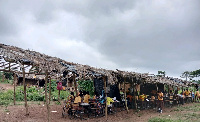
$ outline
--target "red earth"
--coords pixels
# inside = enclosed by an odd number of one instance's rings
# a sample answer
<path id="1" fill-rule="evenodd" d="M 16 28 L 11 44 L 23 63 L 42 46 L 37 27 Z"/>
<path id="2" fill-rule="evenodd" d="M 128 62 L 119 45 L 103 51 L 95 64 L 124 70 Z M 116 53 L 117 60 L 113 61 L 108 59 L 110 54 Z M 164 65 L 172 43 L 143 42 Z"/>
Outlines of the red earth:
<path id="1" fill-rule="evenodd" d="M 36 105 L 36 103 L 29 103 L 29 108 L 28 106 L 29 114 L 28 116 L 25 116 L 25 109 L 24 105 L 12 105 L 7 107 L 7 110 L 4 106 L 0 106 L 0 122 L 46 122 L 47 120 L 47 109 L 45 104 L 44 106 L 42 101 L 38 105 L 39 101 Z M 148 110 L 144 110 L 137 112 L 134 110 L 130 109 L 128 114 L 126 110 L 124 110 L 111 115 L 108 115 L 108 117 L 107 121 L 111 122 L 112 121 L 130 122 L 131 121 L 144 122 L 148 121 L 149 118 L 158 116 L 163 115 L 161 116 L 165 115 L 167 116 L 171 114 L 171 115 L 176 111 L 170 111 L 174 108 L 166 108 L 162 111 L 164 112 L 161 114 L 157 112 L 153 109 Z M 70 119 L 67 115 L 64 119 L 62 116 L 62 105 L 50 105 L 50 121 L 53 122 L 62 122 L 69 121 L 67 122 L 76 121 L 81 121 L 80 119 Z M 102 122 L 106 121 L 106 120 L 105 116 L 101 117 L 94 118 L 89 118 L 86 120 L 82 120 L 82 121 L 95 122 Z M 188 104 L 183 105 L 186 106 L 190 104 Z"/>

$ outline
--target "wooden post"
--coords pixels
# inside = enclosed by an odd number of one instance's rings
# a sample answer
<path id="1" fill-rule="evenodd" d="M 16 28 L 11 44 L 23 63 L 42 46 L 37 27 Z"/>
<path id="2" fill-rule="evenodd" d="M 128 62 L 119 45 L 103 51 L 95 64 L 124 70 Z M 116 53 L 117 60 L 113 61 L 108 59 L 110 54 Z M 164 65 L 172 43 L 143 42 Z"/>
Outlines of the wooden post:
<path id="1" fill-rule="evenodd" d="M 60 102 L 60 89 L 58 92 L 58 102 Z"/>
<path id="2" fill-rule="evenodd" d="M 126 82 L 124 77 L 124 93 L 125 105 L 127 112 L 128 113 L 129 112 L 127 104 L 126 95 L 126 86 L 125 82 Z"/>
<path id="3" fill-rule="evenodd" d="M 50 113 L 49 108 L 49 104 L 47 94 L 47 90 L 48 76 L 48 71 L 46 71 L 45 76 L 46 74 L 45 79 L 45 100 L 47 108 L 48 114 L 47 118 L 48 122 L 49 122 L 49 117 Z M 60 91 L 60 90 L 59 89 L 59 91 Z"/>
<path id="4" fill-rule="evenodd" d="M 51 97 L 51 78 L 50 76 L 49 88 L 49 103 L 50 105 Z"/>
<path id="5" fill-rule="evenodd" d="M 84 82 L 86 80 L 85 77 L 85 66 L 84 69 Z"/>
<path id="6" fill-rule="evenodd" d="M 137 105 L 135 91 L 136 93 L 136 87 L 135 84 L 133 89 L 134 95 L 134 97 L 135 107 L 137 111 Z"/>
<path id="7" fill-rule="evenodd" d="M 3 71 L 2 78 L 2 82 L 4 82 L 5 78 L 4 72 Z"/>
<path id="8" fill-rule="evenodd" d="M 10 61 L 9 64 L 9 72 L 11 68 L 10 67 Z"/>
<path id="9" fill-rule="evenodd" d="M 23 79 L 24 93 L 24 98 L 26 111 L 26 115 L 30 115 L 28 114 L 28 110 L 27 99 L 26 90 L 25 77 L 25 71 L 24 64 L 22 70 L 23 68 Z"/>
<path id="10" fill-rule="evenodd" d="M 78 96 L 77 87 L 76 81 L 75 78 L 75 73 L 73 73 L 73 80 L 75 89 L 76 95 L 77 96 Z"/>
<path id="11" fill-rule="evenodd" d="M 168 96 L 170 93 L 170 89 L 168 84 Z"/>
<path id="12" fill-rule="evenodd" d="M 156 82 L 156 89 L 158 93 L 158 87 Z"/>
<path id="13" fill-rule="evenodd" d="M 16 105 L 16 88 L 15 90 L 16 86 L 16 74 L 14 72 L 14 78 L 13 82 L 14 86 L 14 100 L 13 98 L 14 102 L 14 105 Z"/>
<path id="14" fill-rule="evenodd" d="M 107 114 L 108 110 L 107 101 L 107 97 L 106 84 L 106 80 L 105 76 L 103 76 L 104 84 L 104 89 L 105 93 L 106 97 L 105 95 L 106 99 L 105 104 L 106 105 L 105 108 L 105 115 L 107 121 Z"/>
<path id="15" fill-rule="evenodd" d="M 5 78 L 4 74 L 4 70 L 2 73 L 2 82 L 4 82 Z M 3 61 L 3 66 L 5 70 L 5 66 Z"/>
<path id="16" fill-rule="evenodd" d="M 182 87 L 182 96 L 183 94 L 183 85 Z"/>
<path id="17" fill-rule="evenodd" d="M 192 102 L 196 102 L 196 98 L 195 93 L 196 92 L 195 85 L 194 86 L 194 101 Z"/>

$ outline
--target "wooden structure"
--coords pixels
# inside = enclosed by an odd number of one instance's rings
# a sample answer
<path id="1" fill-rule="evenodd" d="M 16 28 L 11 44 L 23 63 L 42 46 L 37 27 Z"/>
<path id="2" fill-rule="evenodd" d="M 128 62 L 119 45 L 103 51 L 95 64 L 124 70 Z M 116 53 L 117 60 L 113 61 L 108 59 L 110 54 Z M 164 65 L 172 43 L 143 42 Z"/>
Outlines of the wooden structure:
<path id="1" fill-rule="evenodd" d="M 21 76 L 23 77 L 24 93 L 26 111 L 26 115 L 28 115 L 28 108 L 26 96 L 26 83 L 25 78 L 27 78 L 31 75 L 37 76 L 38 75 L 43 75 L 45 80 L 45 97 L 47 108 L 49 114 L 50 93 L 47 96 L 47 88 L 46 86 L 49 80 L 53 77 L 62 80 L 66 78 L 72 78 L 76 94 L 77 94 L 77 85 L 76 81 L 78 80 L 87 79 L 92 79 L 97 76 L 105 78 L 106 77 L 108 85 L 111 84 L 124 83 L 124 88 L 126 83 L 130 83 L 134 88 L 136 84 L 147 83 L 155 83 L 153 84 L 159 83 L 176 86 L 182 87 L 186 87 L 190 85 L 192 85 L 192 83 L 190 82 L 175 78 L 161 76 L 161 77 L 145 73 L 130 72 L 117 70 L 115 71 L 103 69 L 99 68 L 99 69 L 86 65 L 76 64 L 78 63 L 68 62 L 66 61 L 56 57 L 52 57 L 35 51 L 27 50 L 22 49 L 14 46 L 5 45 L 0 43 L 0 71 L 13 73 L 14 75 Z M 14 89 L 15 89 L 16 83 L 16 78 L 14 81 Z M 128 112 L 127 101 L 126 103 L 127 112 Z M 107 87 L 106 83 L 104 87 Z M 14 104 L 15 102 L 15 96 L 14 98 Z M 15 95 L 15 90 L 14 91 L 14 97 Z M 105 79 L 104 82 L 105 84 Z"/>

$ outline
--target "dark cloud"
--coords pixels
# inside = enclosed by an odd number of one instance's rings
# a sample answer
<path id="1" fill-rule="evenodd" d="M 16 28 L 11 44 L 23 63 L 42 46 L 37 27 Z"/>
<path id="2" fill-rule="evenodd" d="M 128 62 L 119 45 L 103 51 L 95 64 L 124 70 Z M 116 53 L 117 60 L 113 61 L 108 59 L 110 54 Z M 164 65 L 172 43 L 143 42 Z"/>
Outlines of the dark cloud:
<path id="1" fill-rule="evenodd" d="M 177 71 L 180 73 L 181 70 L 185 70 L 182 65 L 194 60 L 200 62 L 200 54 L 198 50 L 200 46 L 199 40 L 200 36 L 200 30 L 199 26 L 200 18 L 198 11 L 200 10 L 199 6 L 198 1 L 189 2 L 173 1 L 175 2 L 169 1 L 164 4 L 160 4 L 155 1 L 148 4 L 141 2 L 137 2 L 136 5 L 123 12 L 118 11 L 110 16 L 101 16 L 98 18 L 93 18 L 88 22 L 88 26 L 85 31 L 87 36 L 86 41 L 95 45 L 98 41 L 98 50 L 105 55 L 110 60 L 117 63 L 120 67 L 135 67 L 153 69 L 161 69 L 166 70 L 170 72 Z"/>
<path id="2" fill-rule="evenodd" d="M 58 56 L 67 60 L 91 65 L 111 69 L 117 68 L 127 70 L 136 70 L 142 72 L 150 72 L 157 73 L 158 70 L 165 70 L 169 75 L 179 76 L 184 70 L 195 70 L 200 64 L 200 50 L 199 52 L 200 44 L 199 40 L 200 36 L 200 2 L 197 0 L 188 1 L 174 0 L 166 0 L 162 1 L 152 0 L 138 0 L 140 1 L 130 0 L 123 1 L 119 0 L 99 1 L 90 0 L 66 1 L 52 1 L 39 0 L 29 1 L 26 0 L 22 1 L 0 1 L 0 36 L 3 43 L 14 45 L 26 48 L 31 48 L 54 56 Z M 73 57 L 72 52 L 77 56 Z"/>

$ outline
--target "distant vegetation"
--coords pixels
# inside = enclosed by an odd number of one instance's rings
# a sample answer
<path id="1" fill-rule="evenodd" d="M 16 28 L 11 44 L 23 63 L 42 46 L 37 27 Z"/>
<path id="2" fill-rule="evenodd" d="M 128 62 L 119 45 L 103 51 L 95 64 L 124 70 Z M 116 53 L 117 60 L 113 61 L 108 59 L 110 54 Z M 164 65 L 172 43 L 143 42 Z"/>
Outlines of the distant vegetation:
<path id="1" fill-rule="evenodd" d="M 158 117 L 156 117 L 150 118 L 148 122 L 189 122 L 193 121 L 196 122 L 200 122 L 200 117 L 199 119 L 200 113 L 199 114 L 200 107 L 200 103 L 193 103 L 192 105 L 188 106 L 181 106 L 174 108 L 171 112 L 173 113 L 170 115 L 162 115 Z"/>
<path id="2" fill-rule="evenodd" d="M 32 86 L 27 88 L 27 100 L 30 101 L 44 101 L 45 99 L 45 91 L 44 87 L 40 87 Z M 5 91 L 0 91 L 0 105 L 7 105 L 13 102 L 14 96 L 14 91 L 12 90 L 9 90 Z M 51 100 L 56 101 L 58 100 L 58 90 L 56 88 L 56 83 L 53 79 L 51 82 Z M 23 86 L 17 86 L 16 91 L 16 101 L 24 101 L 24 95 Z M 60 94 L 60 98 L 61 100 L 67 98 L 67 97 L 69 94 L 69 92 L 67 91 L 61 91 Z M 49 89 L 49 85 L 48 83 L 48 87 Z"/>

